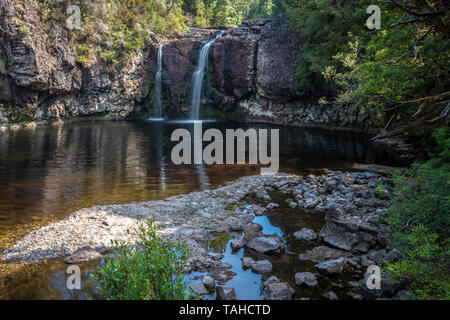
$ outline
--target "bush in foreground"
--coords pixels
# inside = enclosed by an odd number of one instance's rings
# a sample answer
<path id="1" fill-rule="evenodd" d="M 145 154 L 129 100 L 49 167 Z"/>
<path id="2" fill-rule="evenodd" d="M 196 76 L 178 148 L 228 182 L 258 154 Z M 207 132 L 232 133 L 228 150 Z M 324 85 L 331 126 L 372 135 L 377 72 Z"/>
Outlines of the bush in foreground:
<path id="1" fill-rule="evenodd" d="M 189 255 L 188 247 L 179 242 L 173 243 L 157 236 L 156 232 L 158 228 L 151 219 L 141 224 L 136 231 L 138 239 L 135 247 L 126 246 L 125 243 L 114 241 L 113 258 L 101 267 L 94 278 L 99 281 L 99 292 L 108 299 L 115 300 L 184 300 L 189 298 L 190 292 L 188 285 L 184 280 L 184 265 Z"/>

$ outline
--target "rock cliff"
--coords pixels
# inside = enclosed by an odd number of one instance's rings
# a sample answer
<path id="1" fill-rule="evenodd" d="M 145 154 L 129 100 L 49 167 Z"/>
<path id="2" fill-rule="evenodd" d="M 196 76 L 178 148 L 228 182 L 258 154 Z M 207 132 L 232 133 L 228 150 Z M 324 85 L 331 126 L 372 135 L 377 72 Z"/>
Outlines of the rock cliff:
<path id="1" fill-rule="evenodd" d="M 193 73 L 196 67 L 203 41 L 214 37 L 220 29 L 224 31 L 224 36 L 218 39 L 210 51 L 203 91 L 202 116 L 217 116 L 251 121 L 300 126 L 318 126 L 365 130 L 380 126 L 376 118 L 355 107 L 317 104 L 317 97 L 331 97 L 334 89 L 319 76 L 311 83 L 300 86 L 296 75 L 297 59 L 302 47 L 302 40 L 299 34 L 289 28 L 287 15 L 281 15 L 272 21 L 263 19 L 245 21 L 240 27 L 232 28 L 191 29 L 185 34 L 170 40 L 161 40 L 155 36 L 154 41 L 137 50 L 128 62 L 109 65 L 98 59 L 89 64 L 81 63 L 76 59 L 77 51 L 72 35 L 63 21 L 49 19 L 49 13 L 44 11 L 37 0 L 0 1 L 0 124 L 26 123 L 32 121 L 66 119 L 84 117 L 124 117 L 153 114 L 152 103 L 157 47 L 164 42 L 162 87 L 164 112 L 168 117 L 184 117 L 189 109 Z"/>

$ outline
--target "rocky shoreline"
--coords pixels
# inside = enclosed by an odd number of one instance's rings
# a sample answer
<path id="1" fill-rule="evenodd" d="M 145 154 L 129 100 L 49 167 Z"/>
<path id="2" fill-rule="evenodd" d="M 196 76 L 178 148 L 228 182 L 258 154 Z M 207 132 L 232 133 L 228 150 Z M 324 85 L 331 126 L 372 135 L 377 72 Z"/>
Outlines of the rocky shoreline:
<path id="1" fill-rule="evenodd" d="M 294 291 L 289 283 L 283 282 L 273 275 L 273 267 L 269 257 L 280 255 L 286 250 L 284 241 L 279 235 L 263 234 L 261 225 L 251 221 L 278 207 L 301 208 L 325 217 L 325 224 L 318 235 L 307 227 L 297 231 L 293 236 L 299 241 L 314 244 L 314 248 L 299 255 L 299 261 L 309 261 L 315 263 L 315 272 L 299 272 L 292 275 L 296 285 L 314 288 L 325 278 L 334 279 L 344 271 L 360 278 L 359 282 L 349 281 L 348 297 L 355 299 L 369 299 L 391 297 L 401 288 L 395 288 L 388 279 L 383 279 L 381 290 L 368 290 L 365 284 L 365 269 L 372 264 L 380 266 L 386 261 L 394 261 L 400 258 L 398 251 L 385 248 L 385 226 L 379 224 L 374 217 L 376 213 L 386 209 L 391 195 L 391 181 L 378 174 L 370 172 L 352 172 L 326 171 L 322 176 L 310 175 L 304 178 L 290 175 L 260 176 L 245 177 L 214 190 L 209 190 L 171 197 L 165 200 L 123 205 L 100 206 L 80 210 L 59 221 L 32 232 L 3 253 L 2 260 L 10 261 L 37 262 L 66 256 L 66 263 L 80 263 L 96 259 L 109 252 L 112 240 L 122 240 L 132 244 L 135 239 L 133 233 L 127 233 L 127 229 L 133 229 L 139 221 L 152 217 L 160 227 L 159 234 L 174 240 L 180 240 L 188 245 L 191 251 L 191 256 L 185 267 L 187 273 L 192 271 L 206 273 L 202 280 L 191 284 L 193 290 L 201 294 L 207 294 L 215 290 L 218 299 L 232 299 L 236 297 L 235 290 L 225 284 L 236 275 L 229 264 L 222 261 L 223 253 L 209 252 L 207 243 L 218 233 L 237 233 L 242 236 L 229 241 L 233 252 L 242 248 L 253 251 L 266 258 L 255 261 L 250 257 L 242 257 L 242 267 L 262 275 L 264 299 L 294 299 Z M 278 203 L 271 197 L 273 193 L 285 194 L 285 203 Z M 324 293 L 323 298 L 334 299 L 338 296 L 333 291 Z M 384 184 L 383 190 L 377 187 Z"/>

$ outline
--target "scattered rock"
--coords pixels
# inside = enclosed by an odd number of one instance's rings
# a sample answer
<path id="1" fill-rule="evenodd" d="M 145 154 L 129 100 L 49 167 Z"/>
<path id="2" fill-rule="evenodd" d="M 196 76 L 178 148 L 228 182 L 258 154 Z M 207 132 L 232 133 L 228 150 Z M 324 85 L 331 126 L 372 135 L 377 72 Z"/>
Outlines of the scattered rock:
<path id="1" fill-rule="evenodd" d="M 64 261 L 67 264 L 76 264 L 83 263 L 99 259 L 102 257 L 102 254 L 96 250 L 88 246 L 86 246 L 79 249 L 73 254 L 66 258 Z"/>
<path id="2" fill-rule="evenodd" d="M 236 294 L 234 288 L 232 287 L 220 285 L 219 284 L 216 288 L 217 300 L 236 300 Z"/>
<path id="3" fill-rule="evenodd" d="M 209 290 L 211 291 L 212 290 L 215 288 L 215 279 L 210 276 L 205 276 L 202 278 L 202 282 L 205 287 Z"/>
<path id="4" fill-rule="evenodd" d="M 269 285 L 274 283 L 278 283 L 280 282 L 279 278 L 273 275 L 268 278 L 268 279 L 263 282 L 263 286 L 265 287 L 269 286 Z"/>
<path id="5" fill-rule="evenodd" d="M 403 256 L 402 255 L 398 250 L 394 249 L 386 253 L 385 260 L 391 263 L 394 262 L 401 260 Z"/>
<path id="6" fill-rule="evenodd" d="M 305 285 L 311 288 L 313 288 L 317 287 L 318 283 L 316 278 L 313 273 L 307 272 L 304 272 L 300 273 L 296 273 L 295 276 L 295 281 L 297 286 L 300 286 Z"/>
<path id="7" fill-rule="evenodd" d="M 245 246 L 244 245 L 243 242 L 240 240 L 235 239 L 230 242 L 231 249 L 234 251 L 236 251 L 240 249 Z"/>
<path id="8" fill-rule="evenodd" d="M 322 296 L 326 299 L 329 300 L 338 300 L 338 296 L 332 291 L 330 291 L 326 293 Z"/>
<path id="9" fill-rule="evenodd" d="M 268 274 L 272 273 L 272 271 L 273 267 L 271 262 L 267 260 L 262 260 L 255 262 L 251 267 L 253 272 L 261 274 Z"/>
<path id="10" fill-rule="evenodd" d="M 191 284 L 190 283 L 190 288 L 196 293 L 199 295 L 204 295 L 208 294 L 208 290 L 207 289 L 203 283 L 204 282 L 197 281 L 199 282 L 195 282 Z"/>
<path id="11" fill-rule="evenodd" d="M 277 283 L 272 283 L 265 287 L 264 292 L 264 299 L 267 300 L 292 300 L 293 295 L 296 291 L 287 283 L 275 282 Z"/>
<path id="12" fill-rule="evenodd" d="M 397 292 L 394 298 L 397 300 L 415 300 L 415 298 L 406 290 L 402 290 L 398 292 Z"/>
<path id="13" fill-rule="evenodd" d="M 244 242 L 250 241 L 252 239 L 261 235 L 262 235 L 261 230 L 262 232 L 262 227 L 260 224 L 256 223 L 252 223 L 244 227 Z"/>
<path id="14" fill-rule="evenodd" d="M 296 232 L 293 234 L 294 236 L 297 240 L 309 242 L 317 240 L 317 236 L 315 232 L 313 230 L 306 228 L 302 228 L 301 230 Z"/>
<path id="15" fill-rule="evenodd" d="M 345 258 L 341 257 L 342 258 L 332 260 L 328 260 L 315 265 L 315 268 L 322 274 L 326 276 L 334 275 L 342 273 L 345 263 Z"/>
<path id="16" fill-rule="evenodd" d="M 247 269 L 252 267 L 252 266 L 255 262 L 252 258 L 246 257 L 244 257 L 240 260 L 242 260 L 242 265 L 243 269 Z"/>
<path id="17" fill-rule="evenodd" d="M 246 246 L 260 253 L 269 254 L 280 254 L 284 251 L 285 247 L 284 242 L 282 238 L 276 235 L 264 235 L 251 239 L 246 245 Z"/>
<path id="18" fill-rule="evenodd" d="M 272 202 L 270 203 L 265 207 L 270 210 L 276 208 L 277 208 L 280 206 L 276 203 Z"/>

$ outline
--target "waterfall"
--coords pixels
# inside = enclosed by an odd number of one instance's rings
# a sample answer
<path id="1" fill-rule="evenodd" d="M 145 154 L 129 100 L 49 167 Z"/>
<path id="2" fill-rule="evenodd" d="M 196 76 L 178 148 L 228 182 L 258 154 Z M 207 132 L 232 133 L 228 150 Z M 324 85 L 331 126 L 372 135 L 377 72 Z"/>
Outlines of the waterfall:
<path id="1" fill-rule="evenodd" d="M 222 36 L 224 32 L 222 30 L 216 37 L 207 41 L 202 48 L 200 54 L 198 65 L 194 73 L 192 83 L 193 84 L 191 101 L 190 112 L 190 119 L 197 120 L 199 117 L 200 106 L 205 68 L 208 62 L 209 50 L 210 48 L 215 42 L 218 39 Z"/>
<path id="2" fill-rule="evenodd" d="M 155 76 L 154 98 L 154 104 L 156 111 L 156 117 L 160 118 L 163 116 L 162 99 L 162 87 L 161 83 L 162 77 L 162 66 L 163 46 L 165 45 L 161 44 L 158 50 L 157 63 L 157 72 Z"/>

